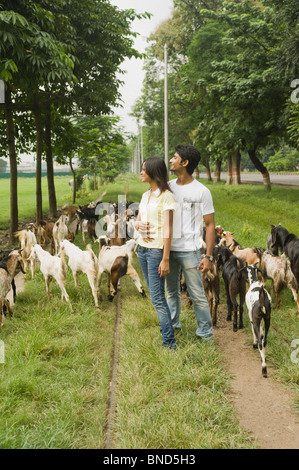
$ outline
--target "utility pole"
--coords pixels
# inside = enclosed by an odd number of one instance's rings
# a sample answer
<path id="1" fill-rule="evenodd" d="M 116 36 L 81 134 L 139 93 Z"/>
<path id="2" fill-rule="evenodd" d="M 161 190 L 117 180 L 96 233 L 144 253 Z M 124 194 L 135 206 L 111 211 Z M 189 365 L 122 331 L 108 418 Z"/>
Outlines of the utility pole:
<path id="1" fill-rule="evenodd" d="M 168 171 L 168 161 L 169 157 L 168 142 L 168 63 L 167 44 L 165 44 L 164 47 L 164 151 L 165 149 L 164 153 L 165 163 Z"/>

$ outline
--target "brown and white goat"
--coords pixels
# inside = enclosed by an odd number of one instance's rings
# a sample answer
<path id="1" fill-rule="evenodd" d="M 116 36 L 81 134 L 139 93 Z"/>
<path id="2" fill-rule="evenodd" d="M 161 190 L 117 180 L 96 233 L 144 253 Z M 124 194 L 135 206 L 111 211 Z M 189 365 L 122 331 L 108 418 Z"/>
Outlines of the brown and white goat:
<path id="1" fill-rule="evenodd" d="M 117 287 L 119 279 L 126 274 L 130 277 L 142 296 L 145 297 L 145 292 L 140 281 L 138 274 L 132 264 L 132 255 L 136 243 L 133 239 L 121 246 L 104 246 L 100 249 L 98 259 L 98 280 L 97 284 L 100 289 L 100 287 L 102 276 L 105 271 L 108 275 L 108 298 L 112 301 L 117 292 Z M 112 288 L 112 295 L 111 292 L 111 286 Z"/>
<path id="2" fill-rule="evenodd" d="M 211 262 L 212 266 L 208 271 L 202 274 L 202 277 L 205 294 L 208 301 L 212 320 L 213 327 L 217 325 L 217 316 L 218 306 L 220 302 L 220 280 L 218 266 L 215 260 Z"/>
<path id="3" fill-rule="evenodd" d="M 65 253 L 68 258 L 68 265 L 72 271 L 75 284 L 76 287 L 79 287 L 78 273 L 82 273 L 86 274 L 91 288 L 96 308 L 98 305 L 98 293 L 97 280 L 98 260 L 91 247 L 91 245 L 87 245 L 87 250 L 82 251 L 81 249 L 72 243 L 67 240 L 63 240 L 60 245 L 60 249 L 65 251 Z"/>
<path id="4" fill-rule="evenodd" d="M 35 234 L 30 230 L 21 230 L 14 233 L 15 237 L 19 239 L 21 247 L 21 254 L 23 259 L 24 271 L 26 272 L 28 268 L 28 258 L 30 254 L 32 248 L 37 242 Z M 31 273 L 33 279 L 34 262 L 31 262 Z"/>
<path id="5" fill-rule="evenodd" d="M 67 225 L 69 221 L 69 217 L 63 213 L 55 223 L 53 229 L 53 236 L 55 251 L 55 255 L 57 255 L 59 251 L 60 245 L 60 244 L 63 240 L 67 238 L 68 234 L 68 227 Z"/>
<path id="6" fill-rule="evenodd" d="M 39 244 L 41 245 L 43 249 L 46 249 L 48 243 L 50 243 L 51 249 L 51 254 L 54 254 L 54 247 L 53 232 L 54 222 L 51 222 L 42 220 L 38 225 L 33 223 L 29 224 L 31 228 L 31 229 L 36 236 Z"/>
<path id="7" fill-rule="evenodd" d="M 227 231 L 223 231 L 221 240 L 219 245 L 224 245 L 228 247 L 235 256 L 244 261 L 249 265 L 253 265 L 257 263 L 260 265 L 261 257 L 264 250 L 262 248 L 256 247 L 242 248 L 240 244 L 235 240 L 232 233 Z"/>
<path id="8" fill-rule="evenodd" d="M 266 250 L 262 255 L 261 260 L 261 264 L 260 268 L 263 273 L 264 277 L 272 280 L 271 291 L 271 297 L 273 298 L 275 291 L 276 299 L 276 304 L 275 308 L 279 309 L 281 302 L 281 296 L 280 294 L 283 289 L 288 288 L 292 291 L 293 297 L 296 303 L 298 314 L 299 312 L 299 304 L 297 292 L 298 290 L 297 283 L 293 273 L 291 269 L 290 262 L 287 256 L 284 253 L 280 256 L 274 256 Z"/>
<path id="9" fill-rule="evenodd" d="M 253 340 L 253 347 L 259 349 L 262 361 L 262 373 L 263 377 L 267 377 L 267 367 L 266 362 L 265 349 L 267 342 L 267 337 L 270 326 L 271 304 L 271 298 L 269 294 L 262 284 L 258 281 L 257 274 L 257 268 L 254 266 L 247 266 L 248 278 L 250 285 L 245 298 L 250 321 L 252 326 Z M 263 322 L 264 324 L 264 330 L 263 327 Z"/>
<path id="10" fill-rule="evenodd" d="M 18 267 L 19 265 L 23 271 L 23 259 L 21 255 L 21 250 L 13 250 L 8 256 L 5 260 L 5 264 L 2 263 L 0 269 L 0 333 L 4 319 L 3 308 L 5 306 L 10 316 L 12 316 L 12 311 L 10 307 L 9 303 L 6 297 L 10 290 L 12 285 L 12 282 L 16 273 Z"/>
<path id="11" fill-rule="evenodd" d="M 67 265 L 65 259 L 65 253 L 63 249 L 61 249 L 60 256 L 53 256 L 49 253 L 47 251 L 43 250 L 41 246 L 37 244 L 32 249 L 30 255 L 30 259 L 39 260 L 40 262 L 40 270 L 44 276 L 45 280 L 47 296 L 50 301 L 50 281 L 52 277 L 55 279 L 61 290 L 61 300 L 66 300 L 70 308 L 71 312 L 73 312 L 72 306 L 69 297 L 65 288 L 66 279 L 67 271 Z"/>

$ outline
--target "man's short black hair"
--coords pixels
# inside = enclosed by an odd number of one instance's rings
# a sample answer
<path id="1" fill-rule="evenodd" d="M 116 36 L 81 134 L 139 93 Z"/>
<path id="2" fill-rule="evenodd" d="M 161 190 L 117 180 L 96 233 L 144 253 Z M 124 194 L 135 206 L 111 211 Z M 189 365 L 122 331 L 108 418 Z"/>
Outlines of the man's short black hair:
<path id="1" fill-rule="evenodd" d="M 187 144 L 180 144 L 175 147 L 176 151 L 183 161 L 184 160 L 188 160 L 188 164 L 186 168 L 187 171 L 191 176 L 200 161 L 201 157 L 200 153 L 193 145 Z"/>

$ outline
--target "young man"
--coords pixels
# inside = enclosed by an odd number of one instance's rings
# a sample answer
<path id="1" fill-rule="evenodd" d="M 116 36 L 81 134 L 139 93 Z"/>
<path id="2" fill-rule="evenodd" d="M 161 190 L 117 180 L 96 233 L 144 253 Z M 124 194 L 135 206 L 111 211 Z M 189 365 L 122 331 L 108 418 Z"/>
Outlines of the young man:
<path id="1" fill-rule="evenodd" d="M 214 208 L 211 193 L 205 186 L 193 178 L 192 175 L 201 158 L 198 150 L 193 145 L 177 145 L 175 154 L 170 161 L 170 170 L 176 174 L 177 179 L 170 181 L 170 187 L 174 194 L 177 204 L 173 219 L 173 231 L 170 252 L 170 273 L 166 278 L 167 301 L 171 314 L 174 329 L 180 328 L 181 295 L 180 286 L 180 273 L 183 272 L 189 294 L 193 303 L 197 322 L 196 335 L 201 339 L 209 339 L 213 337 L 212 322 L 208 303 L 204 291 L 202 280 L 202 274 L 210 268 L 210 263 L 213 259 L 213 250 L 215 238 Z M 206 228 L 206 255 L 201 259 L 199 249 L 200 237 L 203 227 L 203 220 Z"/>

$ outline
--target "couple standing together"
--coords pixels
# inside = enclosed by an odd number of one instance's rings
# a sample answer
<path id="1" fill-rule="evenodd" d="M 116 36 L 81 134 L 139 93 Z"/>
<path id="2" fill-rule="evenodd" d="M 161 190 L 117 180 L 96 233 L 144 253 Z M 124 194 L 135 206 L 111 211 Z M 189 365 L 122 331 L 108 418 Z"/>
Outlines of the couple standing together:
<path id="1" fill-rule="evenodd" d="M 141 174 L 143 183 L 149 183 L 150 188 L 142 197 L 135 226 L 142 238 L 139 243 L 138 256 L 143 274 L 149 289 L 152 303 L 157 311 L 164 347 L 176 349 L 174 330 L 181 327 L 180 321 L 181 301 L 180 279 L 181 271 L 184 275 L 189 294 L 193 303 L 197 322 L 196 335 L 201 339 L 209 339 L 213 337 L 212 322 L 208 303 L 203 289 L 202 276 L 211 266 L 215 236 L 214 211 L 212 196 L 209 190 L 202 184 L 193 178 L 192 175 L 200 160 L 200 153 L 193 145 L 178 145 L 174 155 L 170 162 L 170 170 L 176 174 L 177 179 L 168 181 L 167 169 L 165 163 L 161 158 L 153 157 L 146 159 L 143 164 Z M 207 254 L 201 259 L 199 250 L 200 238 L 203 227 L 203 220 L 206 228 L 206 240 Z"/>

